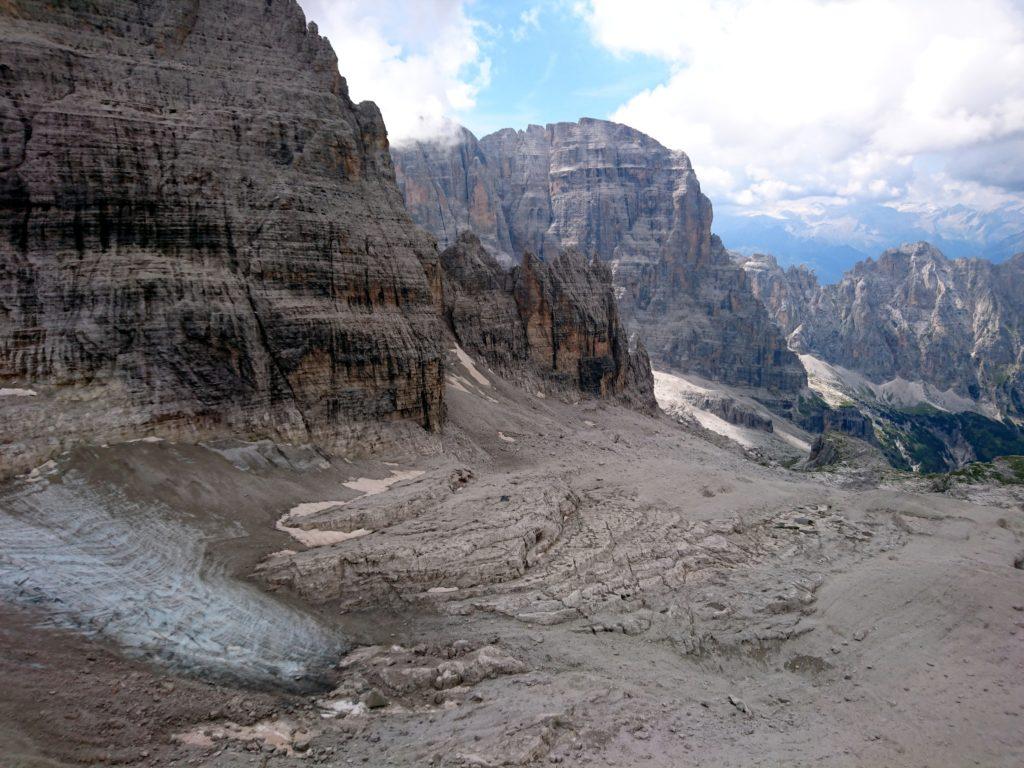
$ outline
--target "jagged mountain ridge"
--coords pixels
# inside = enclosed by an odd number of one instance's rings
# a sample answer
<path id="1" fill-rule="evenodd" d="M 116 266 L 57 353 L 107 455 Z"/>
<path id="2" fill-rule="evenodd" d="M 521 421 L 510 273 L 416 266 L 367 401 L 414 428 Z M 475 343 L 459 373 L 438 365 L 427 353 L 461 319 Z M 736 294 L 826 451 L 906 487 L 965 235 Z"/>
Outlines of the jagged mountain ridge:
<path id="1" fill-rule="evenodd" d="M 396 183 L 385 126 L 373 102 L 352 103 L 331 46 L 294 0 L 210 2 L 99 0 L 86 6 L 22 0 L 0 8 L 0 226 L 0 475 L 26 470 L 80 441 L 113 442 L 145 435 L 192 441 L 225 435 L 312 444 L 327 452 L 372 452 L 400 437 L 441 430 L 444 415 L 445 358 L 452 341 L 444 322 L 444 278 L 435 242 L 410 220 Z M 566 312 L 567 332 L 583 314 Z"/>
<path id="2" fill-rule="evenodd" d="M 578 122 L 531 126 L 524 131 L 504 129 L 479 140 L 463 128 L 455 139 L 421 142 L 393 150 L 398 179 L 412 216 L 445 244 L 452 244 L 461 229 L 473 229 L 498 258 L 511 262 L 516 254 L 527 250 L 547 260 L 571 246 L 612 266 L 624 321 L 641 336 L 655 364 L 738 385 L 797 394 L 806 384 L 804 372 L 719 241 L 711 232 L 712 206 L 700 187 L 688 157 L 625 125 L 585 118 Z"/>
<path id="3" fill-rule="evenodd" d="M 916 243 L 885 251 L 877 260 L 869 259 L 854 266 L 838 284 L 819 286 L 812 272 L 799 266 L 781 269 L 772 257 L 741 258 L 741 263 L 751 278 L 755 293 L 769 309 L 795 349 L 858 372 L 878 384 L 896 379 L 926 384 L 1017 418 L 1024 416 L 1024 253 L 998 265 L 983 259 L 949 259 L 928 243 Z"/>
<path id="4" fill-rule="evenodd" d="M 838 284 L 820 286 L 813 272 L 804 267 L 781 268 L 772 256 L 735 257 L 751 277 L 755 292 L 768 307 L 808 369 L 810 385 L 833 407 L 854 406 L 872 421 L 876 437 L 888 459 L 897 467 L 922 471 L 948 471 L 975 461 L 1024 452 L 1024 432 L 1021 428 L 1024 359 L 1021 308 L 1024 291 L 1024 255 L 998 265 L 983 259 L 949 259 L 925 242 L 890 250 L 856 265 Z"/>
<path id="5" fill-rule="evenodd" d="M 641 343 L 631 349 L 619 319 L 610 271 L 602 262 L 586 262 L 578 251 L 570 248 L 544 263 L 527 252 L 521 265 L 506 272 L 471 231 L 463 231 L 453 245 L 443 251 L 440 258 L 445 271 L 445 311 L 449 326 L 460 345 L 509 379 L 518 380 L 535 390 L 578 391 L 598 397 L 618 399 L 647 411 L 656 411 L 650 362 Z"/>

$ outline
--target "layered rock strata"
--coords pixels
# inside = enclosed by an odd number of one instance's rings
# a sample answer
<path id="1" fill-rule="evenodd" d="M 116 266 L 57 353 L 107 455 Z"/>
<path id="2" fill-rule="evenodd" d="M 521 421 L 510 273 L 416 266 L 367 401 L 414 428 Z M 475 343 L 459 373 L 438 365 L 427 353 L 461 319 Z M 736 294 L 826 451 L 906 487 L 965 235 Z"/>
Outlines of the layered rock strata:
<path id="1" fill-rule="evenodd" d="M 410 213 L 419 224 L 435 235 L 442 249 L 456 244 L 461 232 L 470 231 L 476 233 L 487 248 L 503 265 L 511 265 L 517 260 L 510 239 L 510 231 L 487 158 L 475 136 L 460 126 L 456 138 L 393 147 L 397 180 Z"/>
<path id="2" fill-rule="evenodd" d="M 988 406 L 990 411 L 1019 420 L 1024 416 L 1024 253 L 998 265 L 983 259 L 948 259 L 931 245 L 922 242 L 888 250 L 877 259 L 860 262 L 835 285 L 819 286 L 810 271 L 793 267 L 783 270 L 769 257 L 743 260 L 755 293 L 771 311 L 795 348 L 859 373 L 878 383 L 897 381 L 926 384 L 951 400 L 955 398 Z"/>
<path id="3" fill-rule="evenodd" d="M 0 6 L 0 220 L 0 385 L 37 393 L 18 400 L 17 436 L 9 419 L 0 429 L 6 463 L 54 450 L 80 433 L 103 439 L 142 432 L 201 435 L 226 430 L 335 447 L 372 440 L 382 422 L 403 422 L 436 431 L 442 421 L 443 357 L 440 272 L 434 243 L 410 221 L 396 184 L 384 125 L 376 105 L 352 103 L 331 46 L 293 0 L 137 3 L 114 0 L 72 5 L 22 0 Z"/>
<path id="4" fill-rule="evenodd" d="M 425 142 L 394 152 L 404 193 L 415 219 L 447 243 L 461 225 L 478 231 L 486 244 L 498 253 L 529 251 L 548 261 L 569 246 L 611 265 L 626 326 L 638 331 L 657 366 L 679 369 L 730 384 L 795 393 L 807 384 L 803 369 L 717 238 L 711 234 L 712 211 L 686 154 L 669 150 L 645 134 L 619 124 L 585 118 L 579 122 L 530 127 L 524 131 L 503 129 L 478 141 L 466 130 L 458 141 Z"/>
<path id="5" fill-rule="evenodd" d="M 622 400 L 647 410 L 655 410 L 650 362 L 642 344 L 635 340 L 631 346 L 619 319 L 610 270 L 602 262 L 587 262 L 577 250 L 569 249 L 544 262 L 527 252 L 520 266 L 506 272 L 472 233 L 465 232 L 440 256 L 445 273 L 445 313 L 452 333 L 465 350 L 483 359 L 491 368 L 511 379 L 538 382 L 542 387 Z"/>

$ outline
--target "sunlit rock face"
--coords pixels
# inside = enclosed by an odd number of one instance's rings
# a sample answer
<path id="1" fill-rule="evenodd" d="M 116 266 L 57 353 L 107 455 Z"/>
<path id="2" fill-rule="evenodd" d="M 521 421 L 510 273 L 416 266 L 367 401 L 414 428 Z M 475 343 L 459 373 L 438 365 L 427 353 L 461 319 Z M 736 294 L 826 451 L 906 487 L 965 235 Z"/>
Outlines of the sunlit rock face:
<path id="1" fill-rule="evenodd" d="M 748 259 L 743 262 L 756 292 L 788 335 L 793 349 L 814 354 L 830 362 L 861 373 L 876 382 L 921 382 L 937 390 L 988 406 L 996 412 L 1020 419 L 1024 410 L 1024 253 L 998 265 L 983 259 L 948 259 L 932 246 L 924 242 L 902 246 L 855 265 L 838 284 L 819 286 L 811 273 L 800 268 L 780 269 L 771 258 Z"/>
<path id="2" fill-rule="evenodd" d="M 480 230 L 481 240 L 498 255 L 529 251 L 548 261 L 570 246 L 611 266 L 626 327 L 637 330 L 657 365 L 691 372 L 731 384 L 795 393 L 807 384 L 803 369 L 717 238 L 712 235 L 712 204 L 702 193 L 689 158 L 626 126 L 585 118 L 579 122 L 532 126 L 523 131 L 504 129 L 477 141 L 467 130 L 455 141 L 423 142 L 394 152 L 402 187 L 414 218 L 441 239 L 451 243 L 460 228 Z"/>
<path id="3" fill-rule="evenodd" d="M 293 0 L 217 0 L 201 3 L 96 1 L 87 6 L 20 0 L 0 5 L 0 351 L 0 386 L 33 389 L 35 398 L 17 398 L 17 434 L 9 433 L 14 419 L 0 419 L 4 463 L 22 468 L 84 434 L 105 439 L 127 434 L 204 435 L 226 431 L 317 444 L 329 450 L 354 443 L 371 447 L 388 421 L 436 431 L 442 420 L 441 278 L 434 243 L 410 220 L 396 185 L 384 125 L 373 103 L 352 103 L 332 49 Z"/>

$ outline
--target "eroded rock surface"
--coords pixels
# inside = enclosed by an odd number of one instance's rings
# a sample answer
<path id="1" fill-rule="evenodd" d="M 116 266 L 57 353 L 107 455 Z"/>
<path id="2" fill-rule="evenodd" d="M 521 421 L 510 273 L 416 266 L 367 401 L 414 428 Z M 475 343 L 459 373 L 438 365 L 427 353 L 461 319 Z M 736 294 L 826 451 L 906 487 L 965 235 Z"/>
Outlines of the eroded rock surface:
<path id="1" fill-rule="evenodd" d="M 527 253 L 520 265 L 506 272 L 473 233 L 465 232 L 440 255 L 445 274 L 445 314 L 453 334 L 463 349 L 483 359 L 486 364 L 506 377 L 543 390 L 578 392 L 598 397 L 619 399 L 645 410 L 654 411 L 653 381 L 649 361 L 642 343 L 628 340 L 619 319 L 610 270 L 599 261 L 587 262 L 577 250 L 569 249 L 544 262 Z"/>
<path id="2" fill-rule="evenodd" d="M 947 259 L 939 250 L 924 242 L 885 251 L 879 258 L 858 263 L 835 285 L 819 286 L 812 272 L 798 266 L 782 270 L 772 257 L 742 258 L 756 295 L 764 302 L 788 337 L 792 347 L 857 372 L 878 383 L 902 380 L 908 383 L 923 382 L 941 393 L 946 392 L 1018 419 L 1024 415 L 1024 254 L 997 265 L 985 259 Z"/>
<path id="3" fill-rule="evenodd" d="M 331 48 L 293 0 L 184 3 L 104 0 L 84 6 L 20 0 L 0 6 L 0 230 L 0 382 L 36 390 L 37 398 L 0 398 L 0 407 L 17 407 L 0 421 L 0 447 L 5 468 L 23 468 L 85 433 L 103 439 L 144 432 L 194 436 L 227 431 L 321 445 L 373 447 L 385 422 L 403 422 L 435 431 L 441 423 L 444 343 L 440 319 L 441 281 L 434 244 L 410 221 L 395 182 L 384 125 L 373 103 L 353 104 Z"/>
<path id="4" fill-rule="evenodd" d="M 506 266 L 519 261 L 510 239 L 511 233 L 488 159 L 476 138 L 470 131 L 460 127 L 454 141 L 417 143 L 393 147 L 397 180 L 410 213 L 417 222 L 437 237 L 439 246 L 443 249 L 456 244 L 461 233 L 471 231 L 479 237 L 496 259 Z"/>
<path id="5" fill-rule="evenodd" d="M 802 368 L 716 237 L 711 234 L 712 211 L 686 154 L 669 150 L 647 136 L 624 125 L 586 118 L 578 122 L 533 126 L 524 131 L 505 129 L 477 141 L 466 131 L 457 142 L 424 143 L 394 151 L 412 216 L 445 242 L 452 242 L 459 227 L 480 227 L 481 238 L 500 253 L 529 251 L 548 261 L 570 246 L 611 265 L 626 326 L 638 331 L 655 363 L 735 385 L 797 393 L 807 382 Z M 494 207 L 495 193 L 502 207 Z"/>

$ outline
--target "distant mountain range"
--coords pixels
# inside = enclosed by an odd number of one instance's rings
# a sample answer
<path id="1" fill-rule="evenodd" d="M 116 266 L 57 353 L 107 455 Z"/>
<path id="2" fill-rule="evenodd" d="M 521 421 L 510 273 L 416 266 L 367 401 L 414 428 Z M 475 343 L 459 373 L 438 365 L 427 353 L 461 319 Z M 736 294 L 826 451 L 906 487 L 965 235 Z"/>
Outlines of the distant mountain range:
<path id="1" fill-rule="evenodd" d="M 801 266 L 780 267 L 771 255 L 735 256 L 750 278 L 753 289 L 787 336 L 790 348 L 800 353 L 812 387 L 833 407 L 855 406 L 875 423 L 875 435 L 893 464 L 932 472 L 1024 450 L 1024 308 L 1024 252 L 998 264 L 984 259 L 949 259 L 931 244 L 920 242 L 885 251 L 877 258 L 859 262 L 836 284 L 820 286 L 811 270 Z"/>
<path id="2" fill-rule="evenodd" d="M 928 471 L 952 468 L 976 459 L 1024 451 L 1024 256 L 1008 257 L 1023 249 L 1024 213 L 1010 208 L 986 215 L 964 207 L 910 211 L 872 204 L 841 216 L 824 207 L 813 213 L 777 218 L 715 210 L 713 236 L 711 202 L 702 194 L 688 157 L 627 126 L 597 119 L 505 130 L 478 139 L 464 128 L 454 140 L 424 142 L 392 149 L 398 183 L 411 216 L 447 247 L 471 230 L 497 259 L 512 264 L 526 251 L 550 261 L 568 247 L 610 265 L 624 322 L 644 342 L 656 369 L 699 376 L 722 385 L 757 390 L 756 398 L 810 432 L 837 429 L 878 443 L 894 465 Z M 886 250 L 877 261 L 870 256 L 906 239 L 925 241 Z M 992 259 L 946 258 L 982 254 Z"/>
<path id="3" fill-rule="evenodd" d="M 992 211 L 982 212 L 963 205 L 914 209 L 902 209 L 880 204 L 857 204 L 841 208 L 823 205 L 811 213 L 784 212 L 777 216 L 749 215 L 731 206 L 717 206 L 715 212 L 715 229 L 730 249 L 745 254 L 772 253 L 783 266 L 803 264 L 813 269 L 822 283 L 834 283 L 857 262 L 888 248 L 926 240 L 951 258 L 979 257 L 1000 262 L 1024 250 L 1024 206 L 1004 205 Z"/>

